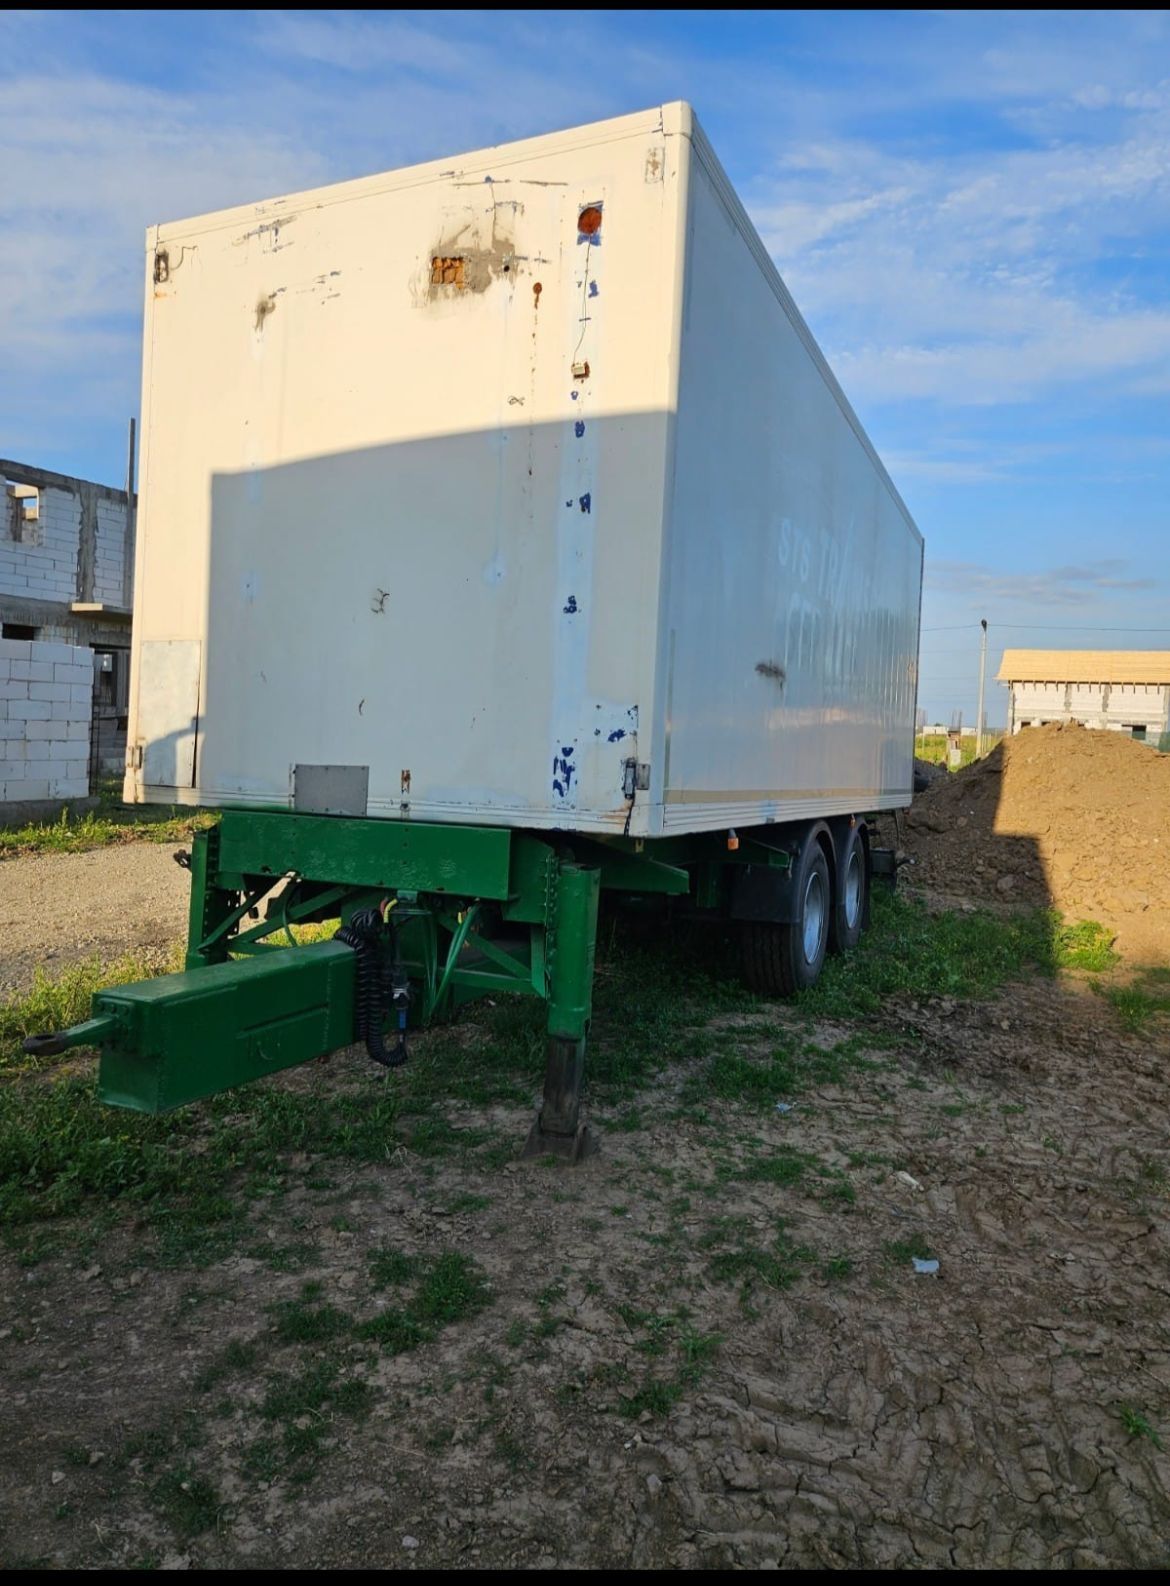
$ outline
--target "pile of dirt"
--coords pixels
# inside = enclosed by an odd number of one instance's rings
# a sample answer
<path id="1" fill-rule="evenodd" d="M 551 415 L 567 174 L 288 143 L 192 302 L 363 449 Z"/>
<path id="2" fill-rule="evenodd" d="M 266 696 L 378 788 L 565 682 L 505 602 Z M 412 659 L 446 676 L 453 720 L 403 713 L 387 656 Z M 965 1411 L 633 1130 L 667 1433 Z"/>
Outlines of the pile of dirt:
<path id="1" fill-rule="evenodd" d="M 985 759 L 933 783 L 916 799 L 906 819 L 902 842 L 912 865 L 903 875 L 937 893 L 983 901 L 1054 907 L 1071 920 L 1096 919 L 1116 932 L 1119 947 L 1131 957 L 1155 963 L 1170 957 L 1170 757 L 1119 733 L 1054 723 L 1006 738 Z"/>

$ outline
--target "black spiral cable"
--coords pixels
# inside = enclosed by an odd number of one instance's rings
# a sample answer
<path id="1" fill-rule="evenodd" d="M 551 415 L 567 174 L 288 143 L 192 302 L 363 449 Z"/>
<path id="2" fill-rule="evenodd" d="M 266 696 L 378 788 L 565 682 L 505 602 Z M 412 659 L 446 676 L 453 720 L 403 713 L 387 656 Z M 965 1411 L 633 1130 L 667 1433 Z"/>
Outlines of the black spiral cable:
<path id="1" fill-rule="evenodd" d="M 386 931 L 395 936 L 394 928 L 385 921 L 377 907 L 356 911 L 348 923 L 339 928 L 334 937 L 352 949 L 356 954 L 355 975 L 355 1025 L 358 1038 L 362 1041 L 371 1060 L 385 1068 L 396 1068 L 405 1063 L 408 1055 L 404 1034 L 400 1031 L 397 1046 L 387 1049 L 383 1033 L 387 986 L 378 944 Z"/>

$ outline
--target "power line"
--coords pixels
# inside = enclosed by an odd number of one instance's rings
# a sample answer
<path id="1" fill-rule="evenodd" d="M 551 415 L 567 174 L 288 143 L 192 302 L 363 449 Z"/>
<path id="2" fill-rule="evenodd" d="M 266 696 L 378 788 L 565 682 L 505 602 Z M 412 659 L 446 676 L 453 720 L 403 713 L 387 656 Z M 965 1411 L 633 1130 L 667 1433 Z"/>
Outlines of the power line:
<path id="1" fill-rule="evenodd" d="M 1082 625 L 1071 623 L 1053 624 L 989 622 L 989 629 L 1048 631 L 1152 633 L 1170 633 L 1170 627 L 1165 626 L 1149 627 L 1118 625 L 1114 626 Z M 960 624 L 951 624 L 920 628 L 921 633 L 950 632 L 979 628 L 979 622 Z"/>
<path id="2" fill-rule="evenodd" d="M 1047 625 L 1027 623 L 1008 624 L 1002 623 L 990 623 L 989 628 L 1006 628 L 1014 630 L 1029 629 L 1037 631 L 1113 632 L 1138 633 L 1170 633 L 1170 627 L 1096 626 L 1084 626 L 1071 623 L 1054 625 Z"/>

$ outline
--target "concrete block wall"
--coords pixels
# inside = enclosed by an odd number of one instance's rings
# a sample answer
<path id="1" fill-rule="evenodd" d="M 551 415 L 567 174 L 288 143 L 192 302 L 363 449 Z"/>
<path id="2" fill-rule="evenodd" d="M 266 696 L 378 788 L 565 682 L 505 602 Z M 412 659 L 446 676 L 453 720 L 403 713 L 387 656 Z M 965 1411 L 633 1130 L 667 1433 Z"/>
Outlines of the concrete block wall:
<path id="1" fill-rule="evenodd" d="M 38 521 L 26 527 L 24 539 L 18 542 L 0 535 L 0 592 L 20 598 L 69 603 L 77 598 L 81 503 L 76 495 L 55 487 L 42 487 L 39 493 Z"/>
<path id="2" fill-rule="evenodd" d="M 121 607 L 125 602 L 126 509 L 123 503 L 99 498 L 96 510 L 96 534 L 93 600 Z"/>
<path id="3" fill-rule="evenodd" d="M 0 804 L 86 797 L 89 793 L 88 766 L 95 662 L 90 649 L 45 641 L 0 640 Z"/>
<path id="4" fill-rule="evenodd" d="M 57 484 L 47 477 L 37 485 L 37 519 L 21 524 L 19 538 L 14 538 L 10 519 L 0 519 L 0 595 L 19 601 L 51 602 L 59 607 L 78 601 L 102 603 L 119 609 L 127 606 L 130 582 L 126 564 L 128 542 L 125 495 L 82 480 L 72 481 L 61 475 Z M 25 480 L 37 478 L 32 470 L 20 469 Z M 0 494 L 0 509 L 10 507 Z"/>

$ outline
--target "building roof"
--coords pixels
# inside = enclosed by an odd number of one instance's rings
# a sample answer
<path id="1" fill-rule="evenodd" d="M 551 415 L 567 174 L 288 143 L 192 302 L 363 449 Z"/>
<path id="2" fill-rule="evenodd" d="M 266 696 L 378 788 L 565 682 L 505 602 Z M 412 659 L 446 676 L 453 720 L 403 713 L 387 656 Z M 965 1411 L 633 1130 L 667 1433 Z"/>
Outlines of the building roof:
<path id="1" fill-rule="evenodd" d="M 1002 682 L 1096 683 L 1148 685 L 1170 685 L 1170 650 L 1156 651 L 1042 650 L 1006 648 L 996 678 Z"/>

